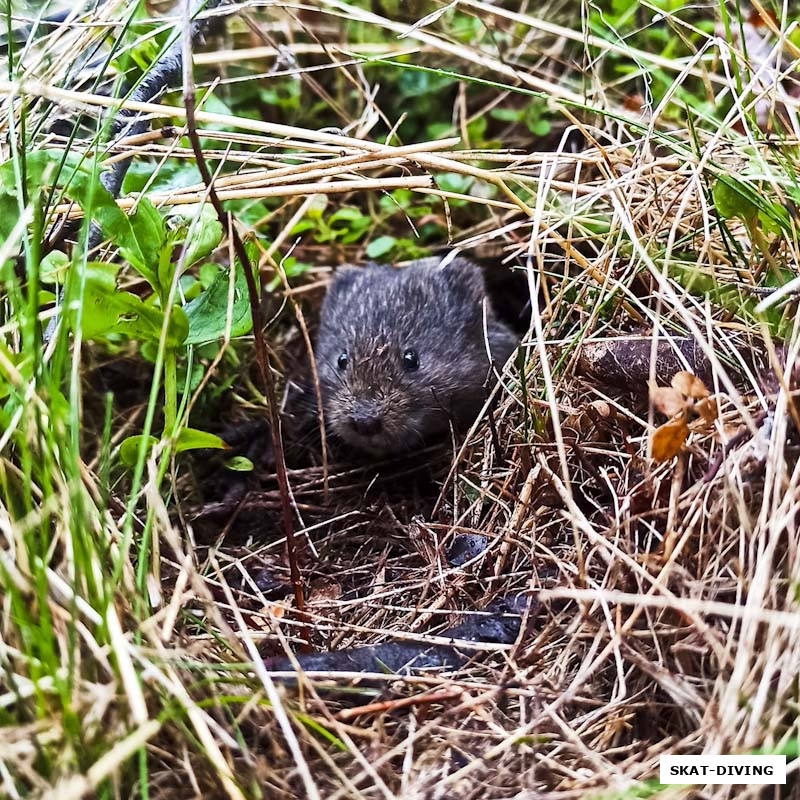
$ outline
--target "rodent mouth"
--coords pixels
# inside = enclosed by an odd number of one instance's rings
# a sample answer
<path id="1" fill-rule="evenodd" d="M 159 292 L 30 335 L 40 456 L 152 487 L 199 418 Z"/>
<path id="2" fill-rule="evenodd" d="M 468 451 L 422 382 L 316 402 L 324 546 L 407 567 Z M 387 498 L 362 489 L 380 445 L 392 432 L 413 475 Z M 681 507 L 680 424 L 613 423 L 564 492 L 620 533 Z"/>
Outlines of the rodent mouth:
<path id="1" fill-rule="evenodd" d="M 340 433 L 340 438 L 349 444 L 361 450 L 377 456 L 388 455 L 400 448 L 393 444 L 384 433 L 380 433 L 371 435 L 365 435 L 357 432 L 351 429 L 346 432 L 344 436 Z"/>
<path id="2" fill-rule="evenodd" d="M 429 413 L 420 413 L 421 409 L 403 409 L 403 413 L 398 413 L 397 407 L 389 410 L 393 413 L 388 413 L 385 407 L 378 409 L 367 405 L 335 410 L 333 416 L 327 417 L 331 433 L 341 442 L 353 448 L 377 457 L 408 452 L 423 446 L 427 435 L 438 431 L 437 426 L 431 424 L 432 418 Z"/>
<path id="3" fill-rule="evenodd" d="M 373 433 L 365 433 L 357 430 L 344 420 L 337 420 L 336 424 L 332 425 L 332 431 L 340 441 L 356 449 L 374 456 L 385 456 L 410 449 L 414 444 L 401 434 L 393 435 L 383 427 Z"/>

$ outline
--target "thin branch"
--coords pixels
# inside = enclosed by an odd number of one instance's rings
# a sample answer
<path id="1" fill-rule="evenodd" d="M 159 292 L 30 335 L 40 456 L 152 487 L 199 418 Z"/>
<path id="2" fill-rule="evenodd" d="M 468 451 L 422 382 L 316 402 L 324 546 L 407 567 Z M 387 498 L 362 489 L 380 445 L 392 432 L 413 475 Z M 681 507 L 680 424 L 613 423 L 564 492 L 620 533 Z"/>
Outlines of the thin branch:
<path id="1" fill-rule="evenodd" d="M 202 180 L 207 187 L 209 200 L 214 208 L 221 224 L 229 230 L 235 253 L 243 268 L 247 283 L 257 363 L 270 418 L 270 430 L 275 459 L 276 475 L 281 501 L 282 520 L 292 583 L 298 612 L 303 613 L 305 608 L 302 577 L 298 563 L 290 494 L 274 380 L 268 351 L 264 340 L 260 306 L 260 290 L 255 278 L 253 269 L 241 238 L 233 222 L 225 210 L 214 188 L 212 177 L 205 159 L 196 125 L 195 110 L 196 105 L 191 56 L 192 38 L 190 27 L 188 25 L 183 40 L 183 96 L 186 115 L 187 134 L 191 143 Z"/>

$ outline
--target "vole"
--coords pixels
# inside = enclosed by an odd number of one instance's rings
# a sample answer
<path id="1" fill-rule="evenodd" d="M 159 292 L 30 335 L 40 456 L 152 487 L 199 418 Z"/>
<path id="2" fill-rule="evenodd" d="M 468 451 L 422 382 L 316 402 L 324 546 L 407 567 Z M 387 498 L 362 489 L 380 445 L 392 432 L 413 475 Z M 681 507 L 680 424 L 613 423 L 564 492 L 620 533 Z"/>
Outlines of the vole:
<path id="1" fill-rule="evenodd" d="M 476 265 L 459 256 L 451 260 L 436 258 L 419 260 L 404 268 L 378 265 L 338 268 L 323 302 L 315 355 L 327 431 L 350 448 L 381 457 L 412 449 L 449 431 L 451 421 L 458 427 L 472 423 L 487 397 L 487 389 L 493 382 L 492 361 L 501 368 L 518 344 L 516 336 L 497 317 L 487 300 L 482 273 Z"/>

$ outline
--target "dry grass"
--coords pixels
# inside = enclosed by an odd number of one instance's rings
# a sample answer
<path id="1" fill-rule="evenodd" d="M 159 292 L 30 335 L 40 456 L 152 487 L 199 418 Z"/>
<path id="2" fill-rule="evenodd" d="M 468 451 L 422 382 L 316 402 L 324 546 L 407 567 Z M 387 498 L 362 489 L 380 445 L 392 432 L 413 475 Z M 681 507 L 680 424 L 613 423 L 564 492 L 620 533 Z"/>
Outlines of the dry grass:
<path id="1" fill-rule="evenodd" d="M 268 468 L 229 518 L 199 526 L 196 475 L 180 461 L 163 482 L 153 455 L 135 504 L 131 532 L 148 525 L 154 548 L 143 565 L 125 532 L 126 480 L 104 484 L 100 462 L 91 460 L 103 429 L 89 430 L 79 481 L 56 483 L 26 515 L 0 506 L 2 584 L 31 599 L 44 580 L 55 655 L 52 675 L 32 662 L 7 591 L 0 631 L 0 786 L 5 797 L 128 797 L 134 783 L 150 797 L 496 798 L 650 796 L 761 797 L 759 787 L 658 788 L 658 756 L 667 753 L 733 753 L 785 748 L 796 774 L 800 659 L 800 439 L 796 401 L 800 318 L 790 292 L 782 341 L 751 312 L 772 269 L 800 276 L 799 217 L 790 195 L 798 139 L 797 52 L 787 45 L 782 83 L 767 58 L 748 62 L 739 43 L 709 37 L 695 59 L 674 59 L 595 39 L 584 73 L 574 65 L 588 39 L 567 4 L 541 10 L 547 26 L 520 8 L 506 11 L 472 0 L 458 6 L 517 38 L 504 55 L 438 34 L 436 19 L 418 30 L 336 0 L 286 8 L 242 2 L 224 50 L 198 56 L 198 65 L 234 63 L 239 45 L 256 70 L 268 71 L 277 41 L 300 77 L 309 52 L 354 83 L 363 113 L 336 133 L 200 112 L 212 161 L 225 166 L 220 198 L 287 198 L 266 222 L 274 239 L 260 266 L 269 279 L 296 239 L 290 232 L 318 194 L 367 192 L 402 185 L 431 195 L 432 174 L 468 175 L 496 191 L 464 196 L 486 213 L 473 230 L 452 231 L 453 246 L 479 253 L 490 248 L 527 272 L 534 313 L 525 341 L 524 382 L 514 363 L 503 371 L 492 426 L 479 419 L 463 446 L 377 466 L 295 464 L 289 475 L 307 582 L 308 615 L 267 597 L 258 569 L 281 572 L 280 497 Z M 475 151 L 452 140 L 384 145 L 369 139 L 377 119 L 398 120 L 390 98 L 368 95 L 370 70 L 353 66 L 360 45 L 343 39 L 345 16 L 406 37 L 395 46 L 418 62 L 495 81 L 498 96 L 521 87 L 547 91 L 569 127 L 550 150 Z M 342 649 L 396 637 L 427 641 L 497 597 L 517 593 L 536 599 L 514 646 L 483 645 L 462 670 L 411 677 L 373 674 L 357 699 L 330 690 L 331 676 L 303 677 L 299 688 L 285 688 L 263 667 L 263 655 L 300 651 L 306 625 L 315 650 Z M 647 402 L 647 386 L 607 386 L 579 372 L 578 354 L 585 343 L 633 332 L 696 336 L 710 362 L 719 417 L 711 427 L 694 424 L 681 454 L 662 465 L 650 458 L 650 435 L 662 419 Z M 71 57 L 124 17 L 124 3 L 108 2 L 95 13 L 92 26 L 64 26 L 26 54 L 28 67 L 0 85 L 5 132 L 13 97 L 28 99 L 29 115 L 97 113 L 109 98 L 74 85 Z M 670 98 L 699 75 L 728 114 L 722 125 L 685 127 L 669 100 L 640 112 L 625 107 L 633 84 L 603 84 L 600 64 L 609 52 L 671 75 Z M 710 189 L 722 175 L 740 179 L 765 201 L 786 207 L 790 223 L 762 247 L 740 220 L 719 221 Z M 180 160 L 191 155 L 178 139 L 153 138 L 115 145 L 107 156 Z M 450 567 L 444 554 L 452 537 L 463 531 L 487 536 L 488 548 L 464 567 Z M 261 415 L 264 406 L 243 370 L 227 405 L 235 419 Z M 46 518 L 53 529 L 50 563 L 26 564 L 24 539 Z M 271 345 L 282 368 L 303 347 L 293 321 L 272 329 Z M 101 584 L 114 554 L 122 554 L 120 580 L 106 606 L 92 604 L 91 575 Z M 33 419 L 20 411 L 1 438 L 3 475 L 25 476 L 8 440 Z M 740 294 L 704 296 L 676 277 L 685 266 Z M 80 495 L 91 552 L 81 568 L 72 531 L 75 495 Z M 199 202 L 206 190 L 194 186 L 150 196 L 159 205 Z M 313 299 L 325 270 L 298 280 L 286 296 Z M 180 107 L 149 103 L 154 119 L 183 125 Z M 769 103 L 784 130 L 769 140 L 758 126 Z M 84 389 L 87 426 L 95 415 L 91 384 Z M 41 134 L 35 146 L 66 147 L 65 139 Z M 113 420 L 114 442 L 123 437 L 132 418 Z M 147 596 L 137 591 L 136 569 L 147 572 Z M 47 417 L 46 401 L 28 386 L 28 395 Z M 339 687 L 364 683 L 352 674 L 335 678 Z M 313 328 L 313 301 L 299 306 Z M 327 45 L 308 50 L 309 30 Z M 96 146 L 90 139 L 70 142 L 79 151 Z M 88 369 L 95 352 L 74 355 Z M 728 51 L 743 74 L 735 81 Z M 65 204 L 53 213 L 78 215 Z"/>

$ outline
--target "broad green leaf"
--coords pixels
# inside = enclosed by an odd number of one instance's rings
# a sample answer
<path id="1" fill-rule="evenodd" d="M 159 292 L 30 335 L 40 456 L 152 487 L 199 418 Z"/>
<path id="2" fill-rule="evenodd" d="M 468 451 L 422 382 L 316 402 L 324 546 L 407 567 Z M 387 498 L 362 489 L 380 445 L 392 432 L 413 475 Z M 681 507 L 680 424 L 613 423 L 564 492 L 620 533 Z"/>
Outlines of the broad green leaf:
<path id="1" fill-rule="evenodd" d="M 779 204 L 773 203 L 769 215 L 761 210 L 758 214 L 758 220 L 763 230 L 767 233 L 781 234 L 781 230 L 792 231 L 790 216 L 786 208 Z"/>
<path id="2" fill-rule="evenodd" d="M 340 240 L 343 244 L 353 243 L 362 237 L 371 224 L 371 218 L 356 208 L 346 206 L 339 209 L 330 216 L 327 221 L 330 230 L 336 239 Z"/>
<path id="3" fill-rule="evenodd" d="M 236 456 L 227 460 L 224 465 L 226 469 L 237 472 L 251 472 L 254 468 L 253 462 L 249 459 L 243 456 Z"/>
<path id="4" fill-rule="evenodd" d="M 489 117 L 505 122 L 518 122 L 524 115 L 525 111 L 521 109 L 501 108 L 494 108 L 489 113 Z"/>
<path id="5" fill-rule="evenodd" d="M 221 271 L 219 265 L 211 262 L 207 262 L 202 264 L 197 271 L 197 279 L 204 289 L 209 289 Z"/>
<path id="6" fill-rule="evenodd" d="M 396 243 L 396 237 L 385 235 L 377 238 L 370 242 L 366 249 L 366 255 L 370 258 L 379 258 L 392 250 Z"/>
<path id="7" fill-rule="evenodd" d="M 148 440 L 145 448 L 145 458 L 158 442 L 158 438 L 152 436 L 146 437 L 142 435 L 134 435 L 127 438 L 121 443 L 119 453 L 121 461 L 128 467 L 134 467 L 138 460 L 139 450 L 142 440 L 146 438 Z"/>
<path id="8" fill-rule="evenodd" d="M 87 268 L 83 300 L 81 307 L 81 331 L 85 339 L 103 338 L 111 334 L 123 334 L 133 339 L 149 341 L 156 343 L 160 341 L 164 318 L 162 310 L 147 305 L 138 297 L 132 293 L 120 291 L 116 288 L 115 277 L 118 266 L 109 264 L 90 263 Z M 173 349 L 179 347 L 185 339 L 189 329 L 188 321 L 182 308 L 174 307 L 172 311 L 167 332 L 166 346 Z M 69 318 L 73 327 L 77 324 L 78 310 L 73 303 L 68 303 Z"/>
<path id="9" fill-rule="evenodd" d="M 26 155 L 26 184 L 29 202 L 41 203 L 45 189 L 54 185 L 60 188 L 100 225 L 104 235 L 110 239 L 148 282 L 155 286 L 155 264 L 152 253 L 157 252 L 160 242 L 139 239 L 134 231 L 134 220 L 142 213 L 138 228 L 141 232 L 153 226 L 152 206 L 136 213 L 132 218 L 119 208 L 113 197 L 92 174 L 88 164 L 82 163 L 76 155 L 65 158 L 61 151 L 43 150 Z M 5 240 L 10 234 L 19 217 L 18 194 L 13 162 L 0 164 L 0 239 Z"/>
<path id="10" fill-rule="evenodd" d="M 127 172 L 122 187 L 122 195 L 145 191 L 164 192 L 179 189 L 202 183 L 202 178 L 199 171 L 193 161 L 185 161 L 177 159 L 172 159 L 159 163 L 156 171 L 156 162 L 147 158 L 136 159 L 133 162 Z"/>
<path id="11" fill-rule="evenodd" d="M 64 253 L 55 249 L 42 258 L 40 266 L 40 280 L 42 284 L 46 284 L 63 283 L 70 261 L 69 257 Z"/>
<path id="12" fill-rule="evenodd" d="M 189 331 L 184 344 L 197 344 L 215 341 L 224 335 L 230 313 L 230 335 L 234 337 L 241 336 L 250 331 L 252 326 L 246 278 L 238 260 L 233 263 L 235 271 L 232 302 L 229 307 L 229 290 L 230 268 L 219 272 L 211 286 L 197 298 L 184 306 L 189 325 Z M 248 249 L 248 254 L 252 257 L 256 254 Z"/>
<path id="13" fill-rule="evenodd" d="M 757 214 L 757 207 L 749 197 L 750 193 L 741 182 L 727 176 L 718 180 L 715 184 L 712 191 L 713 201 L 718 213 L 725 219 L 737 217 L 747 221 L 752 221 Z"/>
<path id="14" fill-rule="evenodd" d="M 176 444 L 176 452 L 183 452 L 188 450 L 203 449 L 229 449 L 229 446 L 219 436 L 200 430 L 189 428 L 183 428 L 179 433 Z"/>
<path id="15" fill-rule="evenodd" d="M 435 176 L 436 185 L 441 189 L 445 191 L 463 194 L 468 194 L 470 188 L 474 183 L 474 178 L 456 173 L 440 173 Z"/>
<path id="16" fill-rule="evenodd" d="M 200 212 L 200 219 L 193 225 L 190 221 L 187 235 L 192 237 L 185 242 L 186 252 L 183 263 L 187 267 L 208 256 L 216 249 L 222 239 L 223 233 L 223 228 L 213 208 L 209 204 L 204 204 Z"/>
<path id="17" fill-rule="evenodd" d="M 136 211 L 127 218 L 130 226 L 130 233 L 126 232 L 120 235 L 120 239 L 115 241 L 118 246 L 123 257 L 143 275 L 156 288 L 148 274 L 156 272 L 159 261 L 160 252 L 165 243 L 165 227 L 161 215 L 149 200 L 143 197 L 137 203 Z"/>

